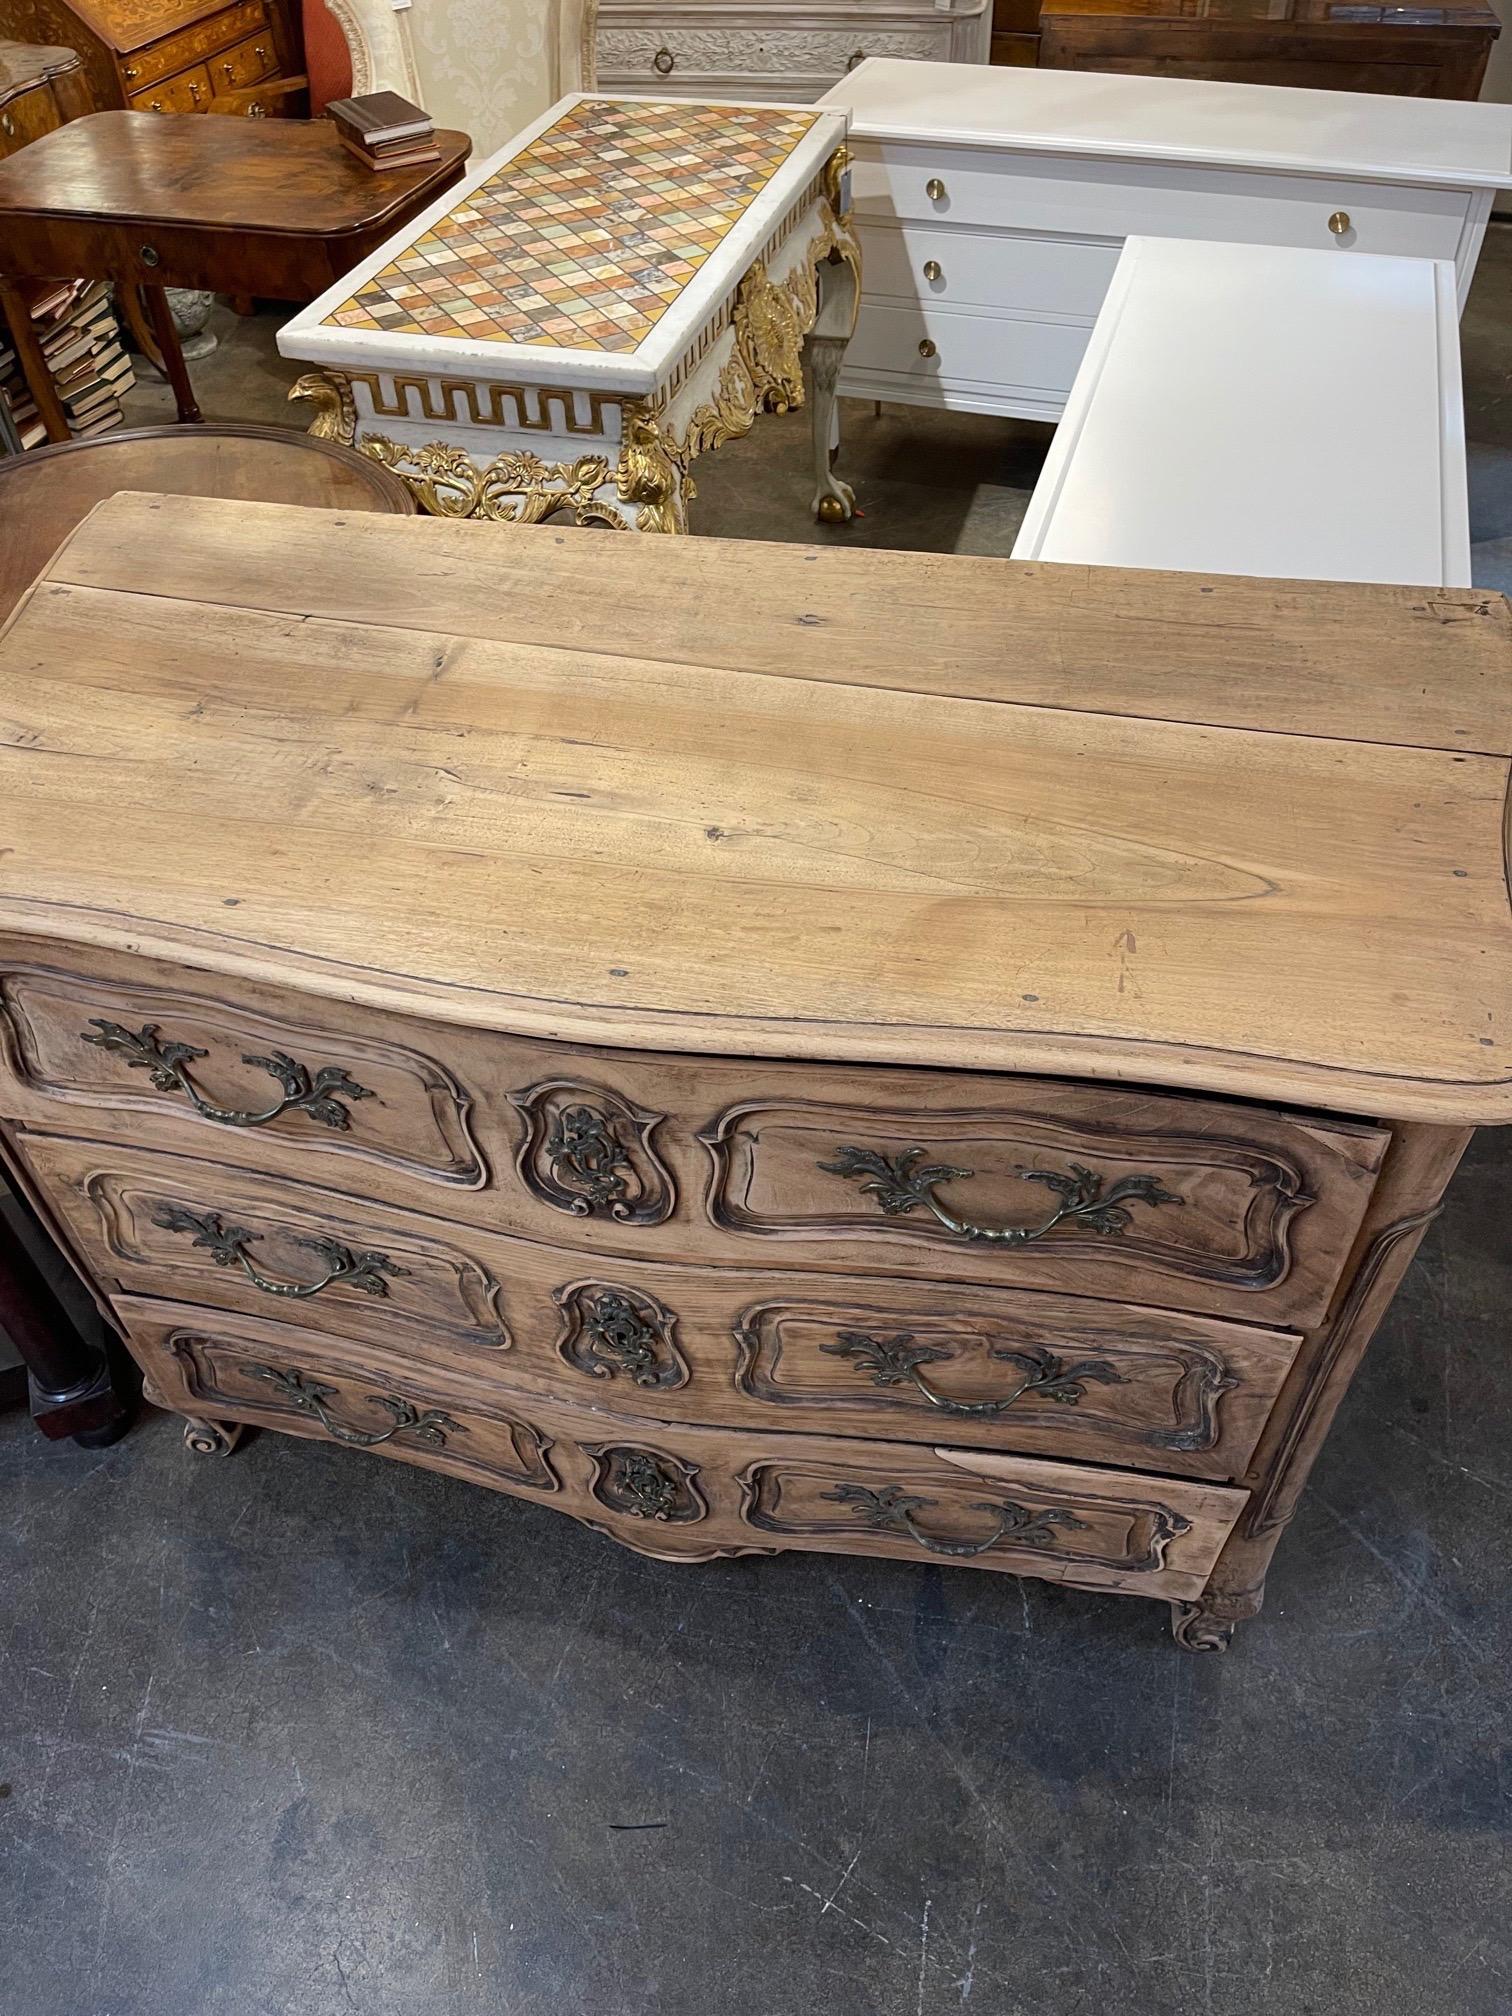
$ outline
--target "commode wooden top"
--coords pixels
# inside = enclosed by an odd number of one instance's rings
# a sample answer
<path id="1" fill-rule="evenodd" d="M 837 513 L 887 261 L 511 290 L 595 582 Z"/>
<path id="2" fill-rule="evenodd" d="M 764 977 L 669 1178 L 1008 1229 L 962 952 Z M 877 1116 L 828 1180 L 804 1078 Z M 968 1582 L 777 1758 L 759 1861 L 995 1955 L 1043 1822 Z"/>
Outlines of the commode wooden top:
<path id="1" fill-rule="evenodd" d="M 275 506 L 122 495 L 101 506 L 59 553 L 0 642 L 0 929 L 141 955 L 481 1029 L 647 1049 L 1051 1073 L 1197 1088 L 1396 1119 L 1512 1121 L 1512 935 L 1505 836 L 1512 727 L 1508 608 L 1499 596 L 1144 574 L 715 541 L 605 540 L 590 532 L 348 517 Z"/>

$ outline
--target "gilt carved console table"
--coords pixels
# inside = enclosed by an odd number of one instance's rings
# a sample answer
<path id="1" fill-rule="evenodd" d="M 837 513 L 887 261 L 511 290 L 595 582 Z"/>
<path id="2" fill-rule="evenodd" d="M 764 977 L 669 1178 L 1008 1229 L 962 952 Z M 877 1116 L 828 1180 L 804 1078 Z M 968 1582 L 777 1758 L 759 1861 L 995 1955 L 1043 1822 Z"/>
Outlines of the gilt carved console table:
<path id="1" fill-rule="evenodd" d="M 970 1566 L 1163 1600 L 1188 1648 L 1215 1649 L 1259 1606 L 1267 1568 L 1341 1397 L 1476 1124 L 1512 1122 L 1512 929 L 1505 849 L 1512 728 L 1509 612 L 1501 597 L 692 540 L 652 540 L 123 494 L 99 506 L 53 561 L 0 643 L 0 1150 L 199 1449 L 227 1449 L 246 1422 L 329 1440 L 502 1489 L 669 1561 L 808 1548 Z"/>
<path id="2" fill-rule="evenodd" d="M 526 523 L 562 513 L 585 525 L 684 532 L 696 456 L 748 431 L 759 413 L 799 407 L 811 382 L 817 515 L 836 523 L 852 515 L 852 492 L 830 472 L 835 386 L 858 304 L 858 254 L 850 226 L 844 114 L 770 106 L 723 106 L 575 96 L 561 102 L 448 196 L 284 327 L 278 342 L 284 355 L 320 367 L 293 389 L 317 402 L 314 430 L 356 444 L 402 475 L 428 513 Z"/>

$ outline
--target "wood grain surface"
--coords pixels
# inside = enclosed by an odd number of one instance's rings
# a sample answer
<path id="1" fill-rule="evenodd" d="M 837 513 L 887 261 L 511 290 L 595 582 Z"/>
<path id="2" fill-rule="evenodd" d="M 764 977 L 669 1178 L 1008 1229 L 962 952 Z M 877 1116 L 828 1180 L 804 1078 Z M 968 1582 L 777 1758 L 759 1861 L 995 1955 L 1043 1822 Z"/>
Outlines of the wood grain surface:
<path id="1" fill-rule="evenodd" d="M 0 767 L 0 845 L 8 850 L 0 923 L 518 1033 L 691 1051 L 949 1065 L 1163 1082 L 1406 1119 L 1512 1121 L 1512 920 L 1508 910 L 1506 611 L 1499 598 L 1346 591 L 1396 643 L 1392 654 L 1339 618 L 1335 590 L 1247 583 L 1237 624 L 1234 582 L 1147 583 L 1140 622 L 1128 620 L 1130 583 L 1080 575 L 1074 600 L 1048 571 L 873 554 L 866 565 L 773 545 L 609 540 L 121 496 L 97 508 L 17 613 L 0 653 L 7 717 Z M 1206 712 L 1193 652 L 1214 688 L 1238 652 L 1270 662 L 1262 727 L 1157 719 L 1154 700 L 1174 658 L 1186 714 Z M 516 590 L 523 568 L 544 574 L 561 552 L 551 635 Z M 1064 672 L 1119 638 L 1102 680 Z M 1315 707 L 1299 666 L 1332 663 Z M 1189 635 L 1204 585 L 1211 614 L 1200 646 Z"/>

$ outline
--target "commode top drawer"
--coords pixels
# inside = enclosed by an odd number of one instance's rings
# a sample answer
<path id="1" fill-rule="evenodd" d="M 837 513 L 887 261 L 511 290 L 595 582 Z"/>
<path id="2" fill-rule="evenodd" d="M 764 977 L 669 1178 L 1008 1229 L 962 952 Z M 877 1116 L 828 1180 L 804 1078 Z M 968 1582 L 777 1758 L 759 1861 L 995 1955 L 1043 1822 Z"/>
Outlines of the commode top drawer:
<path id="1" fill-rule="evenodd" d="M 28 1128 L 195 1155 L 580 1250 L 653 1260 L 953 1279 L 1092 1295 L 1277 1325 L 1306 1323 L 1323 1313 L 1360 1224 L 1388 1137 L 1383 1129 L 1238 1103 L 1002 1074 L 744 1060 L 565 1045 L 393 1015 L 228 978 L 120 961 L 109 979 L 17 963 L 0 975 L 0 1111 Z"/>
<path id="2" fill-rule="evenodd" d="M 601 25 L 595 40 L 600 83 L 613 80 L 641 90 L 711 76 L 830 80 L 842 76 L 871 55 L 944 60 L 951 56 L 952 16 L 939 14 L 935 19 L 876 28 L 860 16 L 853 27 L 807 28 L 728 25 L 697 25 L 680 22 L 623 26 Z"/>
<path id="3" fill-rule="evenodd" d="M 1213 167 L 1055 158 L 934 146 L 861 141 L 852 164 L 853 204 L 858 217 L 1107 237 L 1114 240 L 1136 234 L 1455 258 L 1471 198 L 1456 190 Z"/>

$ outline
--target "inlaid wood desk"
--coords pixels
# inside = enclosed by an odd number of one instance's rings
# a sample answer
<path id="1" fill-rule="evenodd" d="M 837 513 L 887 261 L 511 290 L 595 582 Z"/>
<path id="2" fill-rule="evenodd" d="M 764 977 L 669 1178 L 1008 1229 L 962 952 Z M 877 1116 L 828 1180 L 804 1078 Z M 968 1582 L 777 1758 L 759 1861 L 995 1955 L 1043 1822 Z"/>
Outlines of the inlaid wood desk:
<path id="1" fill-rule="evenodd" d="M 1476 1123 L 1512 1123 L 1512 928 L 1505 843 L 1512 732 L 1509 610 L 1500 597 L 675 540 L 122 495 L 101 505 L 56 557 L 0 642 L 0 1142 L 196 1448 L 224 1450 L 248 1421 L 367 1449 L 516 1494 L 670 1561 L 809 1548 L 964 1564 L 1168 1601 L 1183 1645 L 1214 1650 L 1259 1606 L 1267 1567 L 1350 1378 Z"/>
<path id="2" fill-rule="evenodd" d="M 835 522 L 852 516 L 853 494 L 831 471 L 835 386 L 858 300 L 857 250 L 851 233 L 844 114 L 789 107 L 711 105 L 577 96 L 567 97 L 475 171 L 459 195 L 435 205 L 286 325 L 278 337 L 282 354 L 315 365 L 290 395 L 316 398 L 318 430 L 361 447 L 405 477 L 428 512 L 522 523 L 561 513 L 584 525 L 665 533 L 686 531 L 696 457 L 748 432 L 760 414 L 812 403 L 816 515 Z"/>

